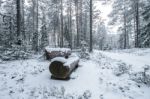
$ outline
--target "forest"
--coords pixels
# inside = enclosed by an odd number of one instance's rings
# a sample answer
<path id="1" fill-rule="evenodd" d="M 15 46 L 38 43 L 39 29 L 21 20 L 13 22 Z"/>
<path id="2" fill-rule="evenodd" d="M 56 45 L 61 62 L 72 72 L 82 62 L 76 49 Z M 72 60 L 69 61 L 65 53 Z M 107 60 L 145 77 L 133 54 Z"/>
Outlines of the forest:
<path id="1" fill-rule="evenodd" d="M 53 47 L 69 47 L 75 49 L 81 47 L 84 41 L 91 52 L 93 48 L 102 50 L 113 49 L 117 49 L 140 48 L 146 48 L 150 47 L 150 37 L 149 33 L 150 21 L 149 23 L 150 4 L 149 0 L 92 0 L 33 0 L 1 0 L 0 3 L 0 43 L 1 47 L 6 48 L 12 48 L 18 45 L 22 48 L 19 49 L 22 50 L 28 51 L 28 50 L 37 52 L 42 50 L 45 46 L 49 45 Z M 98 5 L 96 5 L 101 2 L 105 5 L 111 5 L 112 7 L 111 11 L 108 16 L 108 18 L 104 18 L 101 13 L 103 9 L 98 9 Z M 115 27 L 117 27 L 116 31 L 111 30 Z M 107 23 L 106 21 L 109 17 L 109 21 Z"/>
<path id="2" fill-rule="evenodd" d="M 150 60 L 150 0 L 0 0 L 0 99 L 150 99 Z M 65 76 L 68 79 L 64 79 Z"/>

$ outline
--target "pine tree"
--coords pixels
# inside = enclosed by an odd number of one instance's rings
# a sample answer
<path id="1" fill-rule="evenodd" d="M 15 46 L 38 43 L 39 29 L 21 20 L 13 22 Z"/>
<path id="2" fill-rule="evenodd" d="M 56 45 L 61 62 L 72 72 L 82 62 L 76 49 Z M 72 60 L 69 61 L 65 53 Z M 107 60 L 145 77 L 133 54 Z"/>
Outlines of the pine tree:
<path id="1" fill-rule="evenodd" d="M 140 37 L 141 37 L 140 40 L 142 47 L 150 47 L 150 1 L 147 6 L 146 5 L 145 10 L 142 15 L 143 15 L 144 20 L 145 24 L 142 30 L 142 34 L 141 32 Z"/>
<path id="2" fill-rule="evenodd" d="M 93 35 L 92 30 L 93 32 L 92 28 L 93 30 L 92 26 L 93 28 L 93 16 L 92 18 L 93 14 L 93 6 L 92 8 L 93 5 L 92 0 L 90 0 L 90 46 L 89 51 L 92 52 L 93 50 Z"/>

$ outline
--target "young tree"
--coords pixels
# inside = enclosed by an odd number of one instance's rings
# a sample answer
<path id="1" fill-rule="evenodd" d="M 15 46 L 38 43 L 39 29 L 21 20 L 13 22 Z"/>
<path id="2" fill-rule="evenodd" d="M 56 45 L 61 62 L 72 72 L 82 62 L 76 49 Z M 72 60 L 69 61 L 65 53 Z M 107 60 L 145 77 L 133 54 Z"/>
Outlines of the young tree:
<path id="1" fill-rule="evenodd" d="M 96 37 L 95 38 L 97 42 L 96 44 L 98 45 L 100 50 L 104 50 L 106 42 L 106 38 L 107 34 L 106 26 L 105 26 L 104 22 L 100 22 L 98 25 L 97 30 L 97 34 L 95 35 Z"/>

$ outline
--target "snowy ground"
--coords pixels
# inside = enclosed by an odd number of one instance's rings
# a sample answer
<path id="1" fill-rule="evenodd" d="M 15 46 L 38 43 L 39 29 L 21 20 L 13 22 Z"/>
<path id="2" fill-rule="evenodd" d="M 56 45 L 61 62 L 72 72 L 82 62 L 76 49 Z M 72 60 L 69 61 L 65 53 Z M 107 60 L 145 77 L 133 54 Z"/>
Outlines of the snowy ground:
<path id="1" fill-rule="evenodd" d="M 4 62 L 0 62 L 0 99 L 150 99 L 150 87 L 142 83 L 138 83 L 131 79 L 131 74 L 138 72 L 142 72 L 145 65 L 150 65 L 150 49 L 130 49 L 132 50 L 116 51 L 111 51 L 107 52 L 101 51 L 94 51 L 90 56 L 90 60 L 80 60 L 79 67 L 76 71 L 72 73 L 70 80 L 66 81 L 54 80 L 50 79 L 51 75 L 48 69 L 50 62 L 37 58 L 27 60 L 23 60 Z M 124 72 L 118 71 L 118 66 L 124 66 L 128 68 Z"/>

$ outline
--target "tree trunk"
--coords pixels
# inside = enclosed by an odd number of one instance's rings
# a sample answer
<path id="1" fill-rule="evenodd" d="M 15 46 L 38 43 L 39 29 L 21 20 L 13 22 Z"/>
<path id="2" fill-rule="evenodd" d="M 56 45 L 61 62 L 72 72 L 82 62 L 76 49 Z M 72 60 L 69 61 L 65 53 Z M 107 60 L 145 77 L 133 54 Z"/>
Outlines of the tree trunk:
<path id="1" fill-rule="evenodd" d="M 83 26 L 82 28 L 83 23 L 82 20 L 83 10 L 82 5 L 83 7 L 83 0 L 80 0 L 80 6 L 79 4 L 80 9 L 79 13 L 80 11 L 79 15 L 80 13 L 79 18 L 79 24 L 80 26 L 79 27 L 80 39 L 79 41 L 82 41 L 83 39 L 83 32 L 82 34 L 83 30 Z"/>
<path id="2" fill-rule="evenodd" d="M 92 0 L 90 0 L 90 47 L 89 51 L 92 52 L 93 48 L 93 42 L 92 29 L 92 24 L 93 26 L 92 22 L 93 24 L 92 18 L 93 14 L 92 16 L 93 12 L 92 9 L 93 11 L 92 6 Z"/>
<path id="3" fill-rule="evenodd" d="M 39 50 L 39 41 L 38 36 L 39 38 L 38 29 L 38 0 L 36 0 L 37 4 L 36 7 L 37 5 L 36 10 L 36 27 L 37 39 L 37 43 L 36 41 L 37 45 L 36 43 L 37 47 L 36 51 L 38 52 Z"/>
<path id="4" fill-rule="evenodd" d="M 25 19 L 24 15 L 25 17 L 24 8 L 24 0 L 22 0 L 22 6 L 21 4 L 22 8 L 21 10 L 22 14 L 22 21 L 21 19 L 22 23 L 21 21 L 22 25 L 22 32 L 24 42 L 26 38 L 25 31 L 25 25 L 24 27 L 25 23 L 24 21 L 25 21 L 24 17 Z"/>
<path id="5" fill-rule="evenodd" d="M 76 25 L 77 37 L 77 45 L 75 46 L 79 47 L 80 43 L 79 42 L 80 38 L 79 33 L 79 1 L 77 0 L 75 0 L 75 6 L 76 18 Z"/>
<path id="6" fill-rule="evenodd" d="M 16 2 L 17 16 L 17 43 L 21 42 L 20 41 L 21 29 L 21 18 L 20 5 L 20 0 L 17 0 Z"/>
<path id="7" fill-rule="evenodd" d="M 60 35 L 61 39 L 60 42 L 61 40 L 60 44 L 60 48 L 61 47 L 65 46 L 63 44 L 64 42 L 63 41 L 64 37 L 63 39 L 64 34 L 63 23 L 63 4 L 62 0 L 61 1 L 61 37 Z"/>
<path id="8" fill-rule="evenodd" d="M 33 6 L 33 36 L 32 40 L 33 38 L 32 43 L 32 49 L 36 52 L 40 51 L 39 50 L 39 43 L 38 39 L 39 41 L 38 36 L 39 38 L 38 31 L 38 0 L 32 0 Z"/>
<path id="9" fill-rule="evenodd" d="M 135 9 L 136 17 L 135 15 L 136 19 L 136 27 L 135 40 L 135 47 L 138 48 L 139 46 L 139 37 L 138 37 L 140 33 L 139 28 L 139 0 L 135 1 Z"/>
<path id="10" fill-rule="evenodd" d="M 38 0 L 36 0 L 37 4 L 36 2 L 37 5 L 36 10 L 36 29 L 38 35 L 38 8 L 39 4 L 38 6 Z"/>
<path id="11" fill-rule="evenodd" d="M 128 48 L 127 47 L 127 36 L 126 23 L 126 16 L 124 12 L 124 49 Z"/>
<path id="12" fill-rule="evenodd" d="M 70 29 L 69 28 L 70 32 L 69 30 L 70 33 L 70 38 L 71 36 L 70 41 L 70 47 L 72 50 L 72 5 L 71 4 L 72 0 L 69 0 L 69 10 L 70 18 L 69 19 L 70 23 L 69 21 L 70 27 L 69 25 Z"/>

